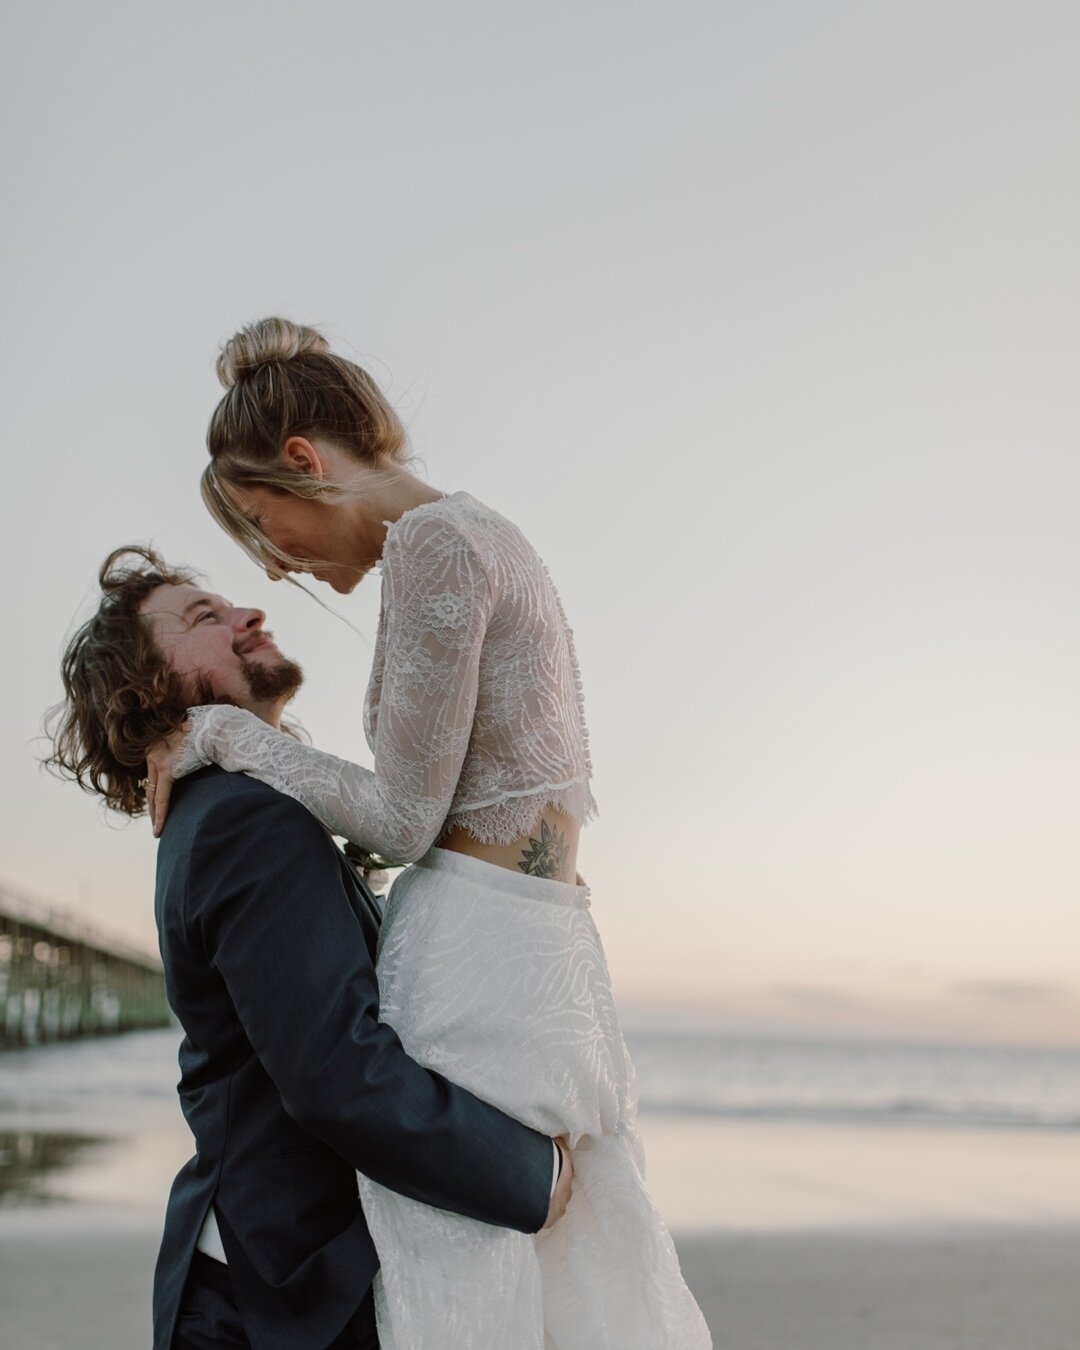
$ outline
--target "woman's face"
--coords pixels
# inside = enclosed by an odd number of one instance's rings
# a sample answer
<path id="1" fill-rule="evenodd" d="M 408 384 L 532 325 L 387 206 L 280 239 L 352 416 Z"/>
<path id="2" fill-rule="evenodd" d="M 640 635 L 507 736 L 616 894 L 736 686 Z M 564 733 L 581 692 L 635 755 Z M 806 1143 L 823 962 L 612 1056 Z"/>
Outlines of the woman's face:
<path id="1" fill-rule="evenodd" d="M 368 557 L 347 500 L 311 500 L 262 486 L 228 488 L 236 506 L 279 550 L 308 564 L 301 569 L 267 560 L 267 575 L 274 579 L 287 572 L 308 572 L 342 594 L 350 593 L 379 558 Z"/>
<path id="2" fill-rule="evenodd" d="M 273 558 L 267 559 L 266 570 L 271 579 L 279 579 L 282 572 L 299 571 L 310 573 L 342 594 L 352 591 L 380 558 L 385 535 L 378 516 L 369 521 L 365 508 L 370 493 L 357 490 L 364 481 L 378 477 L 378 468 L 361 465 L 345 451 L 326 439 L 292 436 L 282 446 L 282 467 L 311 483 L 342 488 L 345 494 L 309 499 L 268 485 L 228 486 L 227 490 L 238 509 L 263 533 L 276 548 L 305 564 L 302 568 L 278 564 Z"/>

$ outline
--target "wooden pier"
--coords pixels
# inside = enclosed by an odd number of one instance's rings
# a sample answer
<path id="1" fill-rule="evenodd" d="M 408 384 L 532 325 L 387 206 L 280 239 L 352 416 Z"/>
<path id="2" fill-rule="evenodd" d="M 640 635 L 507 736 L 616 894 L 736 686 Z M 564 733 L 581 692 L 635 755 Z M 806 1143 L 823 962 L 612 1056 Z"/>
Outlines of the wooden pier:
<path id="1" fill-rule="evenodd" d="M 169 1025 L 171 1021 L 160 962 L 146 952 L 105 935 L 77 917 L 22 895 L 0 883 L 0 1049 Z"/>

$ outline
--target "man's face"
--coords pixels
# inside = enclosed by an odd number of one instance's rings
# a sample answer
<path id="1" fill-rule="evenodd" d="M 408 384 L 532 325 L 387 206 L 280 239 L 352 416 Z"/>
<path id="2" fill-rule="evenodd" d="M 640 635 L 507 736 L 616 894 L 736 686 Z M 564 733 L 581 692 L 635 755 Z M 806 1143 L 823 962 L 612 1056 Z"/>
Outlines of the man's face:
<path id="1" fill-rule="evenodd" d="M 155 644 L 172 671 L 180 676 L 188 703 L 223 702 L 245 708 L 277 727 L 284 708 L 303 682 L 300 667 L 282 655 L 263 625 L 265 616 L 261 610 L 235 607 L 221 597 L 190 584 L 159 586 L 144 599 L 139 611 L 149 624 Z"/>

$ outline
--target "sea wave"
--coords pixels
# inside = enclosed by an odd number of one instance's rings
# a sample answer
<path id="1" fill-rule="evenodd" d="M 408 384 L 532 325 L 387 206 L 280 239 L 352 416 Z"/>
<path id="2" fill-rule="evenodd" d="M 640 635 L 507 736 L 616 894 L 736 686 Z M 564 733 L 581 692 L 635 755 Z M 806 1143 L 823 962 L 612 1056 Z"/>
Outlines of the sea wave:
<path id="1" fill-rule="evenodd" d="M 1080 1130 L 1080 1053 L 1076 1049 L 1019 1046 L 918 1044 L 877 1041 L 810 1040 L 665 1033 L 634 1035 L 630 1042 L 638 1070 L 641 1110 L 653 1114 L 731 1120 L 831 1122 L 864 1126 L 904 1124 L 981 1129 Z"/>
<path id="2" fill-rule="evenodd" d="M 645 1095 L 638 1104 L 643 1115 L 690 1117 L 732 1121 L 761 1121 L 845 1124 L 859 1126 L 881 1126 L 902 1124 L 983 1129 L 1007 1129 L 1041 1131 L 1080 1130 L 1080 1114 L 1030 1111 L 973 1106 L 956 1107 L 904 1098 L 889 1102 L 866 1104 L 827 1102 L 814 1103 L 777 1101 L 752 1104 L 719 1104 L 692 1099 L 652 1099 Z"/>

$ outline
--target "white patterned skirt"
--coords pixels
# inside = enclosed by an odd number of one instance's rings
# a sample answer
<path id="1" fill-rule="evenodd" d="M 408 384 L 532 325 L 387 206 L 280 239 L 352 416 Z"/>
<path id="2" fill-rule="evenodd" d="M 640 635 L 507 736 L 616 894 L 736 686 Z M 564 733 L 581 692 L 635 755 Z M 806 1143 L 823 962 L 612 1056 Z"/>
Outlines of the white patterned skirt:
<path id="1" fill-rule="evenodd" d="M 642 1150 L 636 1129 L 633 1069 L 620 1032 L 603 950 L 589 911 L 588 889 L 512 871 L 436 847 L 398 879 L 390 892 L 378 950 L 381 1019 L 393 1025 L 410 1056 L 545 1134 L 569 1136 L 575 1169 L 573 1195 L 564 1218 L 550 1231 L 533 1237 L 425 1206 L 359 1176 L 361 1200 L 381 1261 L 375 1292 L 381 1350 L 710 1350 L 711 1340 L 703 1318 L 682 1279 L 672 1241 L 645 1188 Z"/>

